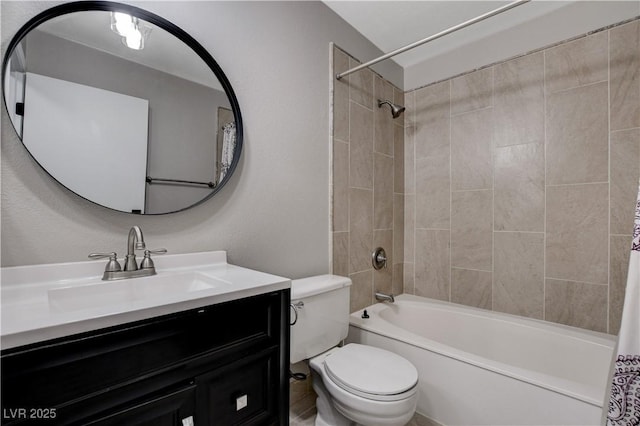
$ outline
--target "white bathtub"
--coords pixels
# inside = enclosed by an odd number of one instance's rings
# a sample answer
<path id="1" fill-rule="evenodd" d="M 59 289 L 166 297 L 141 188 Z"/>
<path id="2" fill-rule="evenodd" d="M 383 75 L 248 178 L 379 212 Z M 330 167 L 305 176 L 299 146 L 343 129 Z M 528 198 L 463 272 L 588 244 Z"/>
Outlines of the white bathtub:
<path id="1" fill-rule="evenodd" d="M 379 303 L 367 308 L 370 319 L 361 319 L 362 311 L 351 314 L 348 342 L 362 343 L 387 349 L 404 357 L 415 365 L 419 373 L 419 398 L 417 412 L 445 425 L 598 425 L 600 420 L 615 339 L 608 335 L 424 298 L 410 295 L 400 295 L 393 304 Z"/>

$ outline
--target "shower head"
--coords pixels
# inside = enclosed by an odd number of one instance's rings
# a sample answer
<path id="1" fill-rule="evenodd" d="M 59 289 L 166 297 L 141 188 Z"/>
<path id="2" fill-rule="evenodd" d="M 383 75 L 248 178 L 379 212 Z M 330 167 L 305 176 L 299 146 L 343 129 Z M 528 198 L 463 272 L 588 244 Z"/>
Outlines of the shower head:
<path id="1" fill-rule="evenodd" d="M 399 117 L 402 112 L 404 112 L 405 108 L 406 107 L 402 106 L 390 102 L 390 101 L 386 100 L 382 100 L 378 99 L 378 107 L 381 108 L 383 104 L 387 104 L 390 106 L 391 110 L 392 116 L 394 119 Z"/>

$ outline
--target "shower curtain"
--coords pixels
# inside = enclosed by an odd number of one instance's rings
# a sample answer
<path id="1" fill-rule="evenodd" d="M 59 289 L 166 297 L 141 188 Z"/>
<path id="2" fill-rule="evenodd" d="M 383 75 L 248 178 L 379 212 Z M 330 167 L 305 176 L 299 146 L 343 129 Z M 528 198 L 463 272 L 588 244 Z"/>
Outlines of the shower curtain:
<path id="1" fill-rule="evenodd" d="M 635 426 L 640 425 L 640 187 L 636 206 L 636 211 L 633 236 L 622 319 L 610 391 L 606 426 Z"/>

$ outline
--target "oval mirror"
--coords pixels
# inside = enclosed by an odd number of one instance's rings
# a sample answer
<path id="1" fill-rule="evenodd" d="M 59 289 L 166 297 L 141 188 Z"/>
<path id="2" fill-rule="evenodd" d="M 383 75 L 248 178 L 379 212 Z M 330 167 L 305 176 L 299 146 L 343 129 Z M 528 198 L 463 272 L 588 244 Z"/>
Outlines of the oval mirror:
<path id="1" fill-rule="evenodd" d="M 228 181 L 238 162 L 242 148 L 242 121 L 236 97 L 227 78 L 210 54 L 188 34 L 163 18 L 138 8 L 118 3 L 83 1 L 64 4 L 45 11 L 25 24 L 9 44 L 3 63 L 3 89 L 5 105 L 16 132 L 30 154 L 47 173 L 65 187 L 86 199 L 114 210 L 140 214 L 161 214 L 180 211 L 200 203 L 214 195 Z"/>

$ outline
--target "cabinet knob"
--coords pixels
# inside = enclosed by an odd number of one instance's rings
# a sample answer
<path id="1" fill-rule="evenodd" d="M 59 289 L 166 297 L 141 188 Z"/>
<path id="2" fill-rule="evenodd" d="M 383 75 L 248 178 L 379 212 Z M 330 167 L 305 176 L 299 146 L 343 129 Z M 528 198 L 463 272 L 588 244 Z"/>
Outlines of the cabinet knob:
<path id="1" fill-rule="evenodd" d="M 246 394 L 236 398 L 236 411 L 239 411 L 246 407 L 248 404 L 248 398 Z"/>

